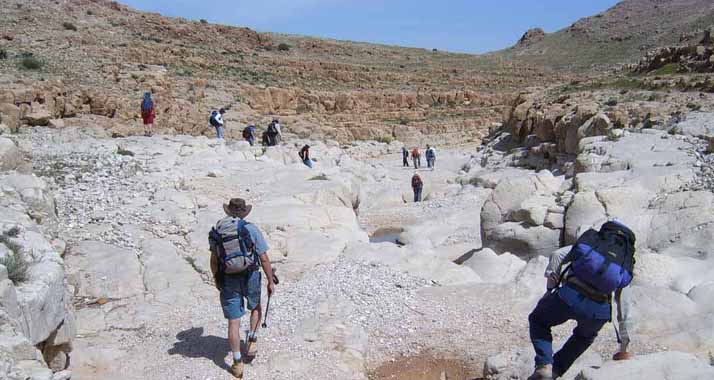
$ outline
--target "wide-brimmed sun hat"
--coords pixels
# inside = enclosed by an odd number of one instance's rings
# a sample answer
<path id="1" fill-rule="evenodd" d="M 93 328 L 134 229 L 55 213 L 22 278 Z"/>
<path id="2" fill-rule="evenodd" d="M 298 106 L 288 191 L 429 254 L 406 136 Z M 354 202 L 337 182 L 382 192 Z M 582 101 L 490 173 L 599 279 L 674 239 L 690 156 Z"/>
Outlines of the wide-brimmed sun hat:
<path id="1" fill-rule="evenodd" d="M 227 215 L 238 218 L 243 219 L 250 213 L 252 209 L 252 205 L 247 204 L 245 200 L 241 198 L 231 198 L 228 204 L 223 205 L 224 210 Z"/>

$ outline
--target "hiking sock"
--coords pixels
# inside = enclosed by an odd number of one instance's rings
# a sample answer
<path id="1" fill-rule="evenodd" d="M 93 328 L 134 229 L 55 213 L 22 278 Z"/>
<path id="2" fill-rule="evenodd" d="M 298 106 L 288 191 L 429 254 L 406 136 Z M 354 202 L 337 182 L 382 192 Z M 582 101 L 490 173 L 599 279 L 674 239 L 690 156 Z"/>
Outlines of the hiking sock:
<path id="1" fill-rule="evenodd" d="M 233 356 L 234 362 L 240 362 L 242 360 L 242 356 L 240 352 L 240 351 L 236 352 L 233 352 Z"/>

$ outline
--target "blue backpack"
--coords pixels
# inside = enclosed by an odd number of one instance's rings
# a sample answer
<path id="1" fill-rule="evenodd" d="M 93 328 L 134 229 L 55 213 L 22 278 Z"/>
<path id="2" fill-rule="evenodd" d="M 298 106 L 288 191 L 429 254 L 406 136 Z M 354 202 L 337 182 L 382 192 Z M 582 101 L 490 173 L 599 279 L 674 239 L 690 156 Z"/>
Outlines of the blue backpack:
<path id="1" fill-rule="evenodd" d="M 632 281 L 635 262 L 635 235 L 629 228 L 618 222 L 611 221 L 604 224 L 599 231 L 592 229 L 585 232 L 578 240 L 571 250 L 572 259 L 571 270 L 575 277 L 589 286 L 594 290 L 604 295 L 608 295 L 616 290 L 627 287 Z"/>

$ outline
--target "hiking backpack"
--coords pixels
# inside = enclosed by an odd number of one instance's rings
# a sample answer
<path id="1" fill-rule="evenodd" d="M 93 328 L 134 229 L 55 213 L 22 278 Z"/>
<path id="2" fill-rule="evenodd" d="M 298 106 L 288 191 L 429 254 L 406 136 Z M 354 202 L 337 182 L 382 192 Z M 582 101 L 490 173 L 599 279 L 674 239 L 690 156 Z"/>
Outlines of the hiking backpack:
<path id="1" fill-rule="evenodd" d="M 220 127 L 220 124 L 217 119 L 218 112 L 217 111 L 213 111 L 210 116 L 209 118 L 209 122 L 211 126 L 216 127 Z"/>
<path id="2" fill-rule="evenodd" d="M 592 229 L 585 232 L 577 241 L 571 250 L 572 259 L 571 271 L 574 276 L 601 294 L 608 295 L 617 290 L 627 287 L 632 281 L 635 262 L 635 235 L 629 228 L 618 222 L 611 221 L 604 224 L 599 231 Z"/>
<path id="3" fill-rule="evenodd" d="M 247 271 L 256 269 L 258 264 L 258 257 L 250 233 L 246 227 L 249 223 L 243 220 L 234 218 L 224 218 L 213 228 L 209 234 L 211 239 L 217 243 L 218 251 L 219 264 L 223 273 L 228 274 L 239 274 Z"/>
<path id="4" fill-rule="evenodd" d="M 142 117 L 146 117 L 146 116 L 150 115 L 151 112 L 153 108 L 153 103 L 154 102 L 149 99 L 144 99 L 142 102 L 141 107 L 141 111 Z"/>
<path id="5" fill-rule="evenodd" d="M 277 129 L 274 123 L 270 123 L 267 129 L 268 133 L 273 134 L 278 134 Z"/>

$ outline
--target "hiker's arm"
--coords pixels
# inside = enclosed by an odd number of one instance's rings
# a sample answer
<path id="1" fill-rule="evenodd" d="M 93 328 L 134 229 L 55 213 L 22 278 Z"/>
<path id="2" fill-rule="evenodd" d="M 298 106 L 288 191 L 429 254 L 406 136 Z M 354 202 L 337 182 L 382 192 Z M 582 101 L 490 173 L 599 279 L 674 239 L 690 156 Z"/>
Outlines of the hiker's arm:
<path id="1" fill-rule="evenodd" d="M 216 242 L 210 234 L 209 237 L 209 246 L 211 254 L 210 263 L 210 267 L 216 288 L 219 290 L 221 289 L 221 285 L 219 280 L 219 274 L 218 251 L 218 247 Z"/>
<path id="2" fill-rule="evenodd" d="M 546 279 L 547 277 L 547 289 L 550 290 L 556 287 L 560 279 L 562 268 L 564 265 L 572 260 L 572 258 L 570 254 L 571 250 L 569 247 L 564 247 L 554 252 L 550 257 L 549 264 L 546 269 L 545 274 Z"/>
<path id="3" fill-rule="evenodd" d="M 268 296 L 272 295 L 274 291 L 274 276 L 271 263 L 267 251 L 259 256 L 260 258 L 260 262 L 267 279 L 267 286 Z"/>
<path id="4" fill-rule="evenodd" d="M 630 338 L 629 333 L 632 329 L 632 321 L 630 313 L 631 309 L 631 290 L 629 287 L 617 290 L 615 294 L 615 300 L 617 316 L 617 320 L 619 329 L 619 339 L 620 347 L 619 351 L 614 358 L 616 360 L 626 360 L 631 358 L 631 357 L 627 350 L 630 342 Z"/>

